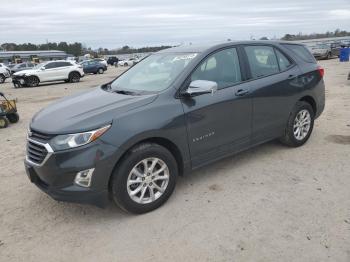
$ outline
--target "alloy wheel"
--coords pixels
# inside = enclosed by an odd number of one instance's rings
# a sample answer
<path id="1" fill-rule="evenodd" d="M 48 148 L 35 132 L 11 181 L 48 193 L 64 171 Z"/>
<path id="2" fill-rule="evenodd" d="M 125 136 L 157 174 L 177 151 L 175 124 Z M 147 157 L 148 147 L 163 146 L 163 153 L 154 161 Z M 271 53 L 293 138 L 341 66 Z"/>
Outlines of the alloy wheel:
<path id="1" fill-rule="evenodd" d="M 158 158 L 146 158 L 135 165 L 132 169 L 128 176 L 127 183 L 127 191 L 131 199 L 137 203 L 142 204 L 148 204 L 153 202 L 163 195 L 168 185 L 169 181 L 169 169 L 165 162 Z"/>
<path id="2" fill-rule="evenodd" d="M 311 124 L 311 116 L 309 111 L 305 109 L 299 111 L 295 118 L 293 128 L 294 137 L 298 140 L 300 141 L 304 139 L 308 134 L 310 130 Z"/>

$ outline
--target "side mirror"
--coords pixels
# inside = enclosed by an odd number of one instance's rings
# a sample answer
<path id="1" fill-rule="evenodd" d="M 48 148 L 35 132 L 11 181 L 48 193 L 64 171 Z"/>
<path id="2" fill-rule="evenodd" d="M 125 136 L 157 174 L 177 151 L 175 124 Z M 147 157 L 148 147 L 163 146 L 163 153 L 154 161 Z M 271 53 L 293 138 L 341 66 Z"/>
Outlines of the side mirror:
<path id="1" fill-rule="evenodd" d="M 191 82 L 188 88 L 185 92 L 186 95 L 191 97 L 200 95 L 205 94 L 211 93 L 212 94 L 216 92 L 218 88 L 218 87 L 217 83 L 213 81 L 201 80 L 196 80 Z"/>
<path id="2" fill-rule="evenodd" d="M 44 71 L 46 69 L 44 65 L 43 67 L 40 68 L 40 70 Z"/>

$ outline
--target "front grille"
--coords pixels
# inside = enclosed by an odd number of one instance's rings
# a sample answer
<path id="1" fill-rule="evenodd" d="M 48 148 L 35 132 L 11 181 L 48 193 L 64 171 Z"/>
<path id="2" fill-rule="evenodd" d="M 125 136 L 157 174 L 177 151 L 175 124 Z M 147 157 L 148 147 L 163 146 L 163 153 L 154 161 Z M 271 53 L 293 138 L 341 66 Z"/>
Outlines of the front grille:
<path id="1" fill-rule="evenodd" d="M 39 140 L 41 142 L 46 142 L 50 140 L 50 139 L 54 137 L 54 135 L 45 134 L 34 130 L 31 130 L 29 137 L 32 139 Z"/>
<path id="2" fill-rule="evenodd" d="M 47 156 L 48 152 L 45 147 L 44 145 L 41 145 L 28 140 L 27 145 L 27 156 L 29 160 L 37 164 L 41 164 Z"/>

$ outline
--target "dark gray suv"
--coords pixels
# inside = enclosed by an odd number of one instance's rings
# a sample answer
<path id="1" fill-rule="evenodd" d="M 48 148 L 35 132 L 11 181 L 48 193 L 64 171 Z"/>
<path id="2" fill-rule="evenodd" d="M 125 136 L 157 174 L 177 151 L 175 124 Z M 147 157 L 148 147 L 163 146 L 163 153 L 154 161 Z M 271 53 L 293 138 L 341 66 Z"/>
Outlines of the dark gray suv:
<path id="1" fill-rule="evenodd" d="M 56 200 L 93 204 L 104 207 L 109 199 L 113 199 L 121 208 L 134 213 L 143 213 L 153 210 L 165 202 L 173 192 L 177 176 L 222 158 L 273 139 L 279 139 L 288 146 L 297 147 L 303 145 L 312 133 L 314 121 L 323 111 L 325 104 L 324 70 L 318 66 L 314 58 L 305 46 L 287 42 L 249 41 L 245 42 L 229 42 L 213 46 L 199 47 L 193 46 L 172 48 L 153 54 L 128 70 L 111 82 L 90 91 L 62 99 L 37 113 L 33 118 L 29 128 L 25 167 L 30 180 Z"/>

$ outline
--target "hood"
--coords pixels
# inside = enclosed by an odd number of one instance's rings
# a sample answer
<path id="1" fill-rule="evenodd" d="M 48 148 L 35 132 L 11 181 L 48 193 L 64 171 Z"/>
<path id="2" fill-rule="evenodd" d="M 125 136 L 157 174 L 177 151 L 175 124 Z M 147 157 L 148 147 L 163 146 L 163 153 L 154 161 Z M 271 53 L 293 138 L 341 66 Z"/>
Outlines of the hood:
<path id="1" fill-rule="evenodd" d="M 38 112 L 33 118 L 30 125 L 31 129 L 48 134 L 61 134 L 74 133 L 92 130 L 103 126 L 110 123 L 121 114 L 136 108 L 144 106 L 154 101 L 157 96 L 156 94 L 146 95 L 139 95 L 133 96 L 103 91 L 100 87 L 91 91 L 82 93 L 69 97 L 61 99 Z"/>
<path id="2" fill-rule="evenodd" d="M 13 75 L 18 76 L 24 75 L 25 74 L 29 75 L 37 72 L 39 70 L 31 69 L 25 69 L 27 70 L 22 70 L 14 73 Z"/>

